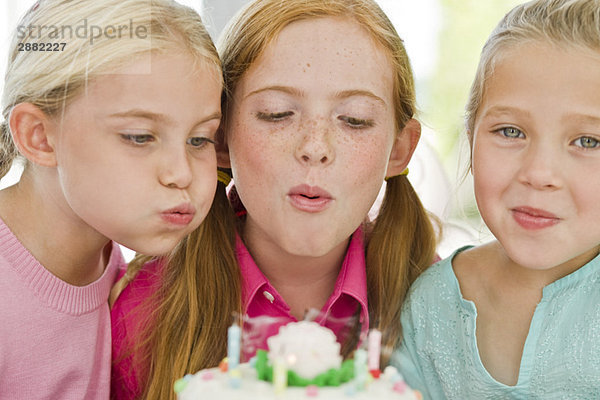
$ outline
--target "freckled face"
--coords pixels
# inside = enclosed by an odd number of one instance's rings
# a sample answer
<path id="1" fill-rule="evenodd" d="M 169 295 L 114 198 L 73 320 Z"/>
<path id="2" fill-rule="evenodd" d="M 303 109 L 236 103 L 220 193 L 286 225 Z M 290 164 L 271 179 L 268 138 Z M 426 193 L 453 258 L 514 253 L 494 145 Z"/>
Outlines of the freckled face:
<path id="1" fill-rule="evenodd" d="M 266 242 L 288 254 L 317 257 L 325 255 L 339 246 L 345 246 L 349 237 L 365 218 L 378 193 L 385 175 L 396 131 L 392 92 L 393 84 L 392 67 L 387 55 L 356 22 L 348 19 L 327 17 L 298 21 L 287 26 L 242 77 L 235 91 L 226 130 L 235 184 L 248 213 L 245 228 L 246 239 L 251 243 Z"/>
<path id="2" fill-rule="evenodd" d="M 600 239 L 600 105 L 600 56 L 576 49 L 564 49 L 533 42 L 508 51 L 496 64 L 493 75 L 486 83 L 486 91 L 475 123 L 472 167 L 477 201 L 482 217 L 513 261 L 529 269 L 548 269 L 560 265 L 567 272 L 574 270 L 598 254 Z"/>

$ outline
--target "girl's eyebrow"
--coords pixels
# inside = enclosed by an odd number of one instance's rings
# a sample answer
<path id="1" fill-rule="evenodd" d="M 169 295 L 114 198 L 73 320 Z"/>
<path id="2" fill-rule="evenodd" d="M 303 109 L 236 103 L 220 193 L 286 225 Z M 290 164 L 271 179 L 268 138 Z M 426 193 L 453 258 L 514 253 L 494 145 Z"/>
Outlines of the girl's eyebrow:
<path id="1" fill-rule="evenodd" d="M 531 117 L 531 113 L 518 107 L 506 106 L 494 106 L 484 111 L 480 118 L 489 117 L 499 117 L 505 115 L 517 115 L 523 117 Z M 600 124 L 600 116 L 574 112 L 570 112 L 563 115 L 560 119 L 575 121 L 575 122 L 592 124 L 596 125 Z"/>
<path id="2" fill-rule="evenodd" d="M 292 87 L 279 85 L 274 85 L 265 87 L 252 91 L 245 96 L 244 99 L 263 92 L 268 91 L 277 91 L 292 95 L 298 97 L 303 97 L 304 93 L 297 89 Z"/>
<path id="3" fill-rule="evenodd" d="M 600 125 L 600 116 L 584 114 L 576 113 L 571 113 L 562 118 L 566 119 L 571 120 L 578 123 L 594 125 Z"/>
<path id="4" fill-rule="evenodd" d="M 147 119 L 156 122 L 163 123 L 167 125 L 172 125 L 176 122 L 172 118 L 164 114 L 160 113 L 156 113 L 141 109 L 132 109 L 128 111 L 110 114 L 109 115 L 110 118 L 138 118 Z M 221 112 L 217 111 L 203 118 L 199 121 L 197 125 L 199 125 L 212 120 L 221 120 Z"/>
<path id="5" fill-rule="evenodd" d="M 351 89 L 337 92 L 333 95 L 333 99 L 334 98 L 342 99 L 355 96 L 362 96 L 371 98 L 386 105 L 386 102 L 380 97 L 376 95 L 372 92 L 368 90 L 358 89 Z M 274 86 L 269 86 L 252 91 L 245 96 L 245 98 L 267 91 L 277 91 L 281 92 L 297 97 L 304 97 L 304 92 L 295 88 L 287 86 L 277 85 L 272 85 Z"/>
<path id="6" fill-rule="evenodd" d="M 355 96 L 359 96 L 368 97 L 377 101 L 386 106 L 386 102 L 382 98 L 376 95 L 372 92 L 368 90 L 356 89 L 350 89 L 352 90 L 347 90 L 335 93 L 334 98 L 342 99 L 351 97 Z"/>
<path id="7" fill-rule="evenodd" d="M 524 117 L 528 117 L 532 116 L 530 112 L 517 107 L 508 106 L 504 106 L 500 105 L 501 106 L 494 106 L 485 110 L 485 111 L 481 116 L 481 118 L 488 117 L 496 117 L 509 114 L 515 115 L 520 115 Z"/>
<path id="8" fill-rule="evenodd" d="M 172 123 L 173 120 L 165 114 L 151 112 L 146 110 L 140 109 L 133 109 L 122 112 L 114 113 L 109 115 L 109 117 L 114 118 L 137 118 L 146 119 L 157 122 Z"/>

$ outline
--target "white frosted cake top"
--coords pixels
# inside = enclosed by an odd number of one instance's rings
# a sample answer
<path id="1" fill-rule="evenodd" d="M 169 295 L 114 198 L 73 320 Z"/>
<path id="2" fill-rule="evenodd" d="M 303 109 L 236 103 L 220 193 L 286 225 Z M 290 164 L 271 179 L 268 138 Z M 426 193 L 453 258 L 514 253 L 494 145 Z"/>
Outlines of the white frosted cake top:
<path id="1" fill-rule="evenodd" d="M 281 327 L 278 334 L 269 338 L 267 342 L 269 350 L 268 354 L 270 361 L 280 356 L 286 361 L 290 369 L 300 376 L 311 379 L 332 368 L 339 369 L 343 360 L 340 354 L 340 345 L 332 331 L 314 322 L 308 320 L 289 324 Z"/>

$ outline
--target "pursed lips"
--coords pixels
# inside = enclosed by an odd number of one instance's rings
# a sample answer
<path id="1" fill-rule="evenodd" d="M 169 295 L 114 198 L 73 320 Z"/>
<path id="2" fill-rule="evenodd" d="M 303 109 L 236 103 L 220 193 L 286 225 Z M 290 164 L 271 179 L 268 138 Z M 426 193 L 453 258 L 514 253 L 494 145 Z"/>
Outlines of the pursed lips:
<path id="1" fill-rule="evenodd" d="M 302 184 L 293 187 L 288 192 L 287 197 L 292 205 L 292 206 L 301 211 L 311 213 L 317 213 L 323 211 L 328 208 L 333 201 L 334 200 L 331 194 L 321 187 L 315 186 L 311 186 L 306 184 Z"/>
<path id="2" fill-rule="evenodd" d="M 161 212 L 162 219 L 172 224 L 177 225 L 188 225 L 193 219 L 195 215 L 196 211 L 194 207 L 189 203 L 184 203 L 170 209 Z"/>

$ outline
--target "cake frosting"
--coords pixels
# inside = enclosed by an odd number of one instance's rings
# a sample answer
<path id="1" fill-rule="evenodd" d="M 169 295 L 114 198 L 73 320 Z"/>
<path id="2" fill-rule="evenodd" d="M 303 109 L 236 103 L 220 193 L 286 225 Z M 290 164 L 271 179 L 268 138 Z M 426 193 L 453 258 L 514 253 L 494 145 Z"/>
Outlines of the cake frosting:
<path id="1" fill-rule="evenodd" d="M 267 339 L 268 352 L 259 350 L 257 357 L 248 363 L 242 363 L 229 371 L 225 362 L 220 367 L 200 371 L 193 375 L 188 375 L 174 383 L 179 400 L 219 399 L 236 400 L 288 400 L 318 398 L 332 400 L 343 399 L 420 400 L 422 395 L 407 386 L 399 372 L 394 367 L 388 366 L 381 375 L 366 372 L 367 365 L 357 364 L 358 368 L 364 367 L 364 374 L 356 371 L 353 359 L 343 361 L 340 352 L 340 345 L 332 331 L 313 322 L 303 321 L 281 327 L 278 334 Z M 277 364 L 283 363 L 286 376 L 282 387 L 281 380 L 281 370 Z"/>
<path id="2" fill-rule="evenodd" d="M 342 357 L 340 353 L 340 345 L 332 331 L 321 326 L 314 322 L 302 321 L 296 323 L 292 323 L 281 327 L 278 334 L 267 339 L 269 360 L 275 360 L 278 356 L 289 362 L 295 373 L 304 378 L 311 379 L 322 373 L 326 372 L 330 369 L 340 369 L 342 362 Z"/>

